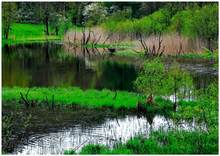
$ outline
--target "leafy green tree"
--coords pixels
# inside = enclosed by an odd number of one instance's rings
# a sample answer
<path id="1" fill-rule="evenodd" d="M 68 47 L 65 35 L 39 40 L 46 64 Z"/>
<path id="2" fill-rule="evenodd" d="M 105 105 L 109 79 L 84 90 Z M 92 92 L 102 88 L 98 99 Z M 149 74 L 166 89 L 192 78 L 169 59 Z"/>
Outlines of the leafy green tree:
<path id="1" fill-rule="evenodd" d="M 196 5 L 195 6 L 178 12 L 172 17 L 171 22 L 171 26 L 170 24 L 169 29 L 172 33 L 172 31 L 176 31 L 178 34 L 183 35 L 190 37 L 198 37 L 207 41 L 207 48 L 212 51 L 213 51 L 213 49 L 217 47 L 218 33 L 218 4 L 215 3 L 211 4 L 201 5 L 203 7 L 200 7 L 200 5 Z"/>
<path id="2" fill-rule="evenodd" d="M 144 61 L 143 67 L 134 83 L 138 90 L 142 92 L 146 95 L 148 95 L 148 98 L 153 98 L 153 95 L 163 95 L 165 90 L 164 91 L 165 80 L 164 82 L 165 74 L 165 69 L 163 64 L 158 57 L 156 59 Z"/>
<path id="3" fill-rule="evenodd" d="M 11 26 L 16 19 L 16 12 L 17 8 L 16 3 L 12 2 L 3 2 L 2 5 L 2 26 L 3 34 L 6 40 L 7 38 L 8 40 L 10 30 L 11 28 Z"/>
<path id="4" fill-rule="evenodd" d="M 37 9 L 39 4 L 40 3 L 32 2 L 19 2 L 15 3 L 17 4 L 17 22 L 20 23 L 34 23 L 38 24 L 40 23 L 40 19 L 37 13 L 39 10 Z"/>
<path id="5" fill-rule="evenodd" d="M 192 34 L 192 19 L 193 21 L 192 16 L 193 18 L 192 13 L 193 15 L 192 10 L 186 9 L 188 10 L 185 10 L 178 12 L 172 17 L 170 26 L 169 26 L 168 30 L 172 32 L 174 31 L 178 33 L 179 35 L 183 35 L 192 37 L 194 33 L 194 31 Z"/>
<path id="6" fill-rule="evenodd" d="M 200 113 L 197 113 L 197 117 L 201 120 L 205 122 L 207 127 L 209 130 L 216 129 L 217 129 L 218 125 L 218 83 L 216 82 L 212 82 L 205 90 L 203 89 L 202 89 L 197 92 L 197 97 L 199 105 Z"/>
<path id="7" fill-rule="evenodd" d="M 72 25 L 79 25 L 79 23 L 77 23 L 78 19 L 77 20 L 78 16 L 77 18 L 78 10 L 79 7 L 78 6 L 79 4 L 75 2 L 67 2 L 65 3 L 66 7 L 66 17 L 71 20 Z"/>
<path id="8" fill-rule="evenodd" d="M 218 4 L 214 4 L 210 5 L 206 5 L 200 9 L 196 10 L 194 13 L 193 23 L 193 27 L 192 32 L 193 30 L 196 34 L 198 36 L 206 40 L 208 44 L 208 46 L 207 44 L 209 50 L 213 51 L 213 48 L 216 48 L 217 44 L 218 36 Z"/>
<path id="9" fill-rule="evenodd" d="M 49 35 L 49 22 L 51 18 L 51 14 L 53 10 L 53 3 L 46 2 L 42 2 L 40 3 L 39 4 L 39 15 L 41 19 L 41 20 L 45 26 L 45 34 L 48 35 Z"/>
<path id="10" fill-rule="evenodd" d="M 188 92 L 188 95 L 193 88 L 193 82 L 191 77 L 189 73 L 186 71 L 180 68 L 179 64 L 176 62 L 174 62 L 171 66 L 166 75 L 165 82 L 166 80 L 166 84 L 164 87 L 166 91 L 166 95 L 174 94 L 174 107 L 178 106 L 177 105 L 177 99 L 178 97 L 183 98 L 187 95 Z M 188 96 L 190 96 L 189 94 Z"/>

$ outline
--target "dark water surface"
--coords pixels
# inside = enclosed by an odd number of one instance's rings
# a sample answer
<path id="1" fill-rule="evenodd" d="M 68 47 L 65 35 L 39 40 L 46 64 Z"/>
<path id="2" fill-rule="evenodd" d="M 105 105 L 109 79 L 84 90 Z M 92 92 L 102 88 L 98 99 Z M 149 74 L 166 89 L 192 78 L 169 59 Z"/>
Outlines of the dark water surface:
<path id="1" fill-rule="evenodd" d="M 34 126 L 37 127 L 37 130 L 32 128 L 29 132 L 29 136 L 26 141 L 17 145 L 14 149 L 12 154 L 63 154 L 65 150 L 69 149 L 73 149 L 77 152 L 79 152 L 83 146 L 90 144 L 100 144 L 105 145 L 111 148 L 115 146 L 117 142 L 118 143 L 126 143 L 130 139 L 140 135 L 141 135 L 147 138 L 152 131 L 156 131 L 160 129 L 167 130 L 174 128 L 181 129 L 188 131 L 194 131 L 198 126 L 193 122 L 189 123 L 185 121 L 183 121 L 177 125 L 170 119 L 163 116 L 158 115 L 144 116 L 131 113 L 127 114 L 120 113 L 116 116 L 111 114 L 110 112 L 106 112 L 105 110 L 97 112 L 93 111 L 73 110 L 70 112 L 61 111 L 53 112 L 43 111 L 37 108 L 37 112 L 33 110 L 32 114 L 34 119 Z M 97 113 L 98 118 L 95 121 L 94 114 Z M 56 121 L 54 121 L 55 116 L 58 116 Z M 66 115 L 63 118 L 59 115 Z M 44 120 L 40 118 L 44 116 Z"/>
<path id="2" fill-rule="evenodd" d="M 143 60 L 139 60 L 132 58 L 126 58 L 114 56 L 110 56 L 105 53 L 101 53 L 92 50 L 86 51 L 79 48 L 74 50 L 67 48 L 62 44 L 52 43 L 43 43 L 39 44 L 31 44 L 6 47 L 3 48 L 2 58 L 3 64 L 2 63 L 3 71 L 3 86 L 20 86 L 24 87 L 41 86 L 78 86 L 84 89 L 92 88 L 99 89 L 107 88 L 109 89 L 126 90 L 131 91 L 133 90 L 132 83 L 136 78 L 137 74 L 138 66 Z M 195 85 L 199 88 L 206 86 L 211 82 L 217 78 L 218 73 L 209 62 L 197 62 L 193 61 L 189 62 L 183 60 L 179 60 L 182 67 L 188 69 L 192 74 L 194 79 Z"/>
<path id="3" fill-rule="evenodd" d="M 2 75 L 3 87 L 8 87 L 19 86 L 23 87 L 44 86 L 58 86 L 62 87 L 71 86 L 77 86 L 84 89 L 92 88 L 99 89 L 108 88 L 106 89 L 133 91 L 133 82 L 136 78 L 140 65 L 143 61 L 142 59 L 125 57 L 113 56 L 105 53 L 104 51 L 75 49 L 74 51 L 70 48 L 62 44 L 53 43 L 19 45 L 18 46 L 4 47 L 2 51 Z M 138 117 L 137 114 L 128 114 L 123 116 L 119 115 L 112 117 L 104 116 L 97 116 L 97 113 L 88 112 L 72 115 L 71 114 L 79 111 L 71 111 L 71 113 L 60 114 L 61 112 L 52 113 L 47 111 L 42 113 L 34 111 L 36 114 L 36 120 L 34 123 L 33 133 L 29 135 L 28 139 L 26 143 L 18 144 L 14 150 L 14 154 L 62 154 L 65 149 L 74 149 L 78 151 L 85 145 L 91 143 L 95 144 L 100 143 L 112 147 L 118 142 L 125 142 L 131 138 L 138 135 L 148 136 L 151 131 L 156 130 L 162 127 L 165 129 L 176 127 L 187 130 L 194 130 L 196 124 L 184 122 L 179 125 L 175 125 L 173 121 L 162 116 L 144 116 Z M 210 62 L 198 61 L 192 61 L 178 60 L 182 68 L 189 70 L 193 77 L 196 88 L 204 88 L 210 83 L 216 80 L 218 76 L 218 71 L 214 68 Z M 87 123 L 98 120 L 102 121 L 90 124 Z M 91 117 L 84 121 L 81 117 Z M 63 124 L 70 121 L 67 126 Z M 51 126 L 53 130 L 49 129 Z M 40 127 L 45 127 L 40 129 Z"/>
<path id="4" fill-rule="evenodd" d="M 84 89 L 91 88 L 101 89 L 104 88 L 124 90 L 132 90 L 132 81 L 134 81 L 136 77 L 137 73 L 134 66 L 130 64 L 117 62 L 115 61 L 110 61 L 103 56 L 98 56 L 94 59 L 86 57 L 84 58 L 78 57 L 74 57 L 74 53 L 69 53 L 65 50 L 61 44 L 42 44 L 22 45 L 3 49 L 2 57 L 3 65 L 3 86 L 20 86 L 24 87 L 41 86 L 78 86 Z"/>

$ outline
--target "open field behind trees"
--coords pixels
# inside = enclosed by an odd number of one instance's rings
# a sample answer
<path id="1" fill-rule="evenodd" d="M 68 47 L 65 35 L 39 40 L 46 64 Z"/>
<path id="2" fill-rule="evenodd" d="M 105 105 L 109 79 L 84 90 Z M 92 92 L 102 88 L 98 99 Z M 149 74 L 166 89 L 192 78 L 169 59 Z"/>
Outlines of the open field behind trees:
<path id="1" fill-rule="evenodd" d="M 3 45 L 7 44 L 11 45 L 15 44 L 28 43 L 39 42 L 43 41 L 56 40 L 60 40 L 61 38 L 61 36 L 52 35 L 46 36 L 48 35 L 45 35 L 44 25 L 40 24 L 26 24 L 14 23 L 11 28 L 9 36 L 7 40 L 3 38 Z"/>

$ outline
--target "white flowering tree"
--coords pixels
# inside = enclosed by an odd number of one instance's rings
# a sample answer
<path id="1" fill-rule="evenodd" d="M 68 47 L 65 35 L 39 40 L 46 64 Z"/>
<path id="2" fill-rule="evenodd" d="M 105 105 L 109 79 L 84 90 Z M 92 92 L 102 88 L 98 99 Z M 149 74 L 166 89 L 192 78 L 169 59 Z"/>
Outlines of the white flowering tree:
<path id="1" fill-rule="evenodd" d="M 107 8 L 102 5 L 102 3 L 92 3 L 90 4 L 85 6 L 83 12 L 84 22 L 86 26 L 91 26 L 96 25 L 100 23 L 104 20 L 107 15 Z"/>

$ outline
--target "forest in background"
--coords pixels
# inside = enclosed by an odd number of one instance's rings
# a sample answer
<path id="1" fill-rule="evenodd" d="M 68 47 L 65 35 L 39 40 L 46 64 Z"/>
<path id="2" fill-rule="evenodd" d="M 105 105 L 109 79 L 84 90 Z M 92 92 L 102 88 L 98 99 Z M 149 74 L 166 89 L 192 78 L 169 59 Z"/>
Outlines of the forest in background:
<path id="1" fill-rule="evenodd" d="M 10 38 L 10 33 L 13 34 L 12 28 L 14 23 L 21 23 L 42 25 L 44 34 L 47 35 L 62 36 L 74 28 L 91 28 L 98 27 L 103 29 L 107 34 L 120 34 L 117 40 L 119 41 L 126 37 L 139 39 L 143 37 L 157 36 L 163 34 L 174 34 L 178 36 L 194 39 L 198 38 L 203 42 L 205 47 L 212 51 L 217 49 L 218 37 L 218 4 L 214 2 L 156 2 L 91 2 L 55 2 L 51 3 L 47 2 L 3 2 L 3 25 L 3 40 Z"/>

